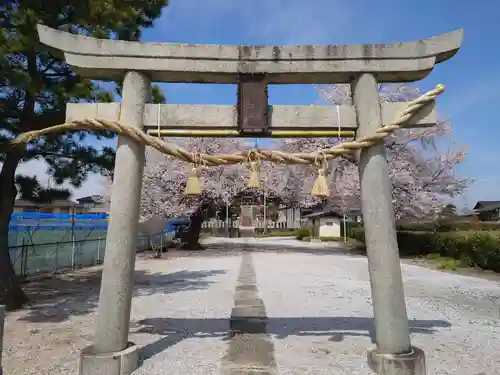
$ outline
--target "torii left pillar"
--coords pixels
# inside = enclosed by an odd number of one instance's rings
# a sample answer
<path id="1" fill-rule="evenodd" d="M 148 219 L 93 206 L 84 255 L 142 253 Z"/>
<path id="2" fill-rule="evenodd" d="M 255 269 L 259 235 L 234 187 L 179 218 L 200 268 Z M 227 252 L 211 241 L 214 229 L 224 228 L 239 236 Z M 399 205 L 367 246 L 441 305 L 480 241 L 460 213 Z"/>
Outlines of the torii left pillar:
<path id="1" fill-rule="evenodd" d="M 140 205 L 141 190 L 144 164 L 145 146 L 123 136 L 119 136 L 118 140 L 110 209 L 110 215 L 99 301 L 96 318 L 96 331 L 93 345 L 84 349 L 80 355 L 79 375 L 129 375 L 138 367 L 139 352 L 136 345 L 128 341 L 131 304 L 134 282 L 134 272 L 136 252 L 136 242 Z M 125 74 L 124 80 L 120 121 L 142 129 L 145 104 L 149 102 L 151 97 L 151 79 L 143 73 L 132 71 Z"/>

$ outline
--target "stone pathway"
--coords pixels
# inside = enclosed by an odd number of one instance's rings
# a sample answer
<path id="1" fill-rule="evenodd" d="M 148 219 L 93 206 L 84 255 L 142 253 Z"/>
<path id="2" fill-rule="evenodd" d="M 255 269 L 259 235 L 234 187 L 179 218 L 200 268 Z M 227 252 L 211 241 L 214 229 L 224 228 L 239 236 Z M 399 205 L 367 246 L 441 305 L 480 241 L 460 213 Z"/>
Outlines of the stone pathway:
<path id="1" fill-rule="evenodd" d="M 363 374 L 372 374 L 366 364 L 366 348 L 371 345 L 372 327 L 370 293 L 366 259 L 337 253 L 332 254 L 304 252 L 240 252 L 236 243 L 232 249 L 202 252 L 197 255 L 177 257 L 175 253 L 169 254 L 170 260 L 138 259 L 130 339 L 143 347 L 143 364 L 133 375 L 215 374 L 228 375 Z M 500 374 L 500 322 L 499 318 L 500 284 L 486 280 L 450 274 L 410 265 L 402 265 L 413 343 L 426 351 L 429 374 L 491 375 Z M 92 287 L 79 286 L 81 292 L 50 300 L 42 300 L 30 309 L 10 314 L 7 319 L 4 365 L 5 375 L 31 374 L 50 375 L 74 374 L 78 350 L 89 344 L 93 333 L 98 284 L 94 283 Z M 254 319 L 249 322 L 241 319 L 243 306 L 252 306 Z M 237 335 L 232 331 L 254 332 Z"/>

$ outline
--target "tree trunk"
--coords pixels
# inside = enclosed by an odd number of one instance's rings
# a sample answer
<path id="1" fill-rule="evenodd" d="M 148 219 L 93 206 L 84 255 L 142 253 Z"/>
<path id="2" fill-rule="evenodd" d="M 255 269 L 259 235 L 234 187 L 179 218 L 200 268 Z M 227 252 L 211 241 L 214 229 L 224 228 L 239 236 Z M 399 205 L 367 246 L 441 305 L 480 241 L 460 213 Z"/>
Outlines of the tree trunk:
<path id="1" fill-rule="evenodd" d="M 23 153 L 19 151 L 13 151 L 12 153 L 8 153 L 4 161 L 2 169 L 0 173 L 0 189 L 2 193 L 0 196 L 0 304 L 5 304 L 8 310 L 21 308 L 29 300 L 20 285 L 13 266 L 9 252 L 8 235 L 10 218 L 14 208 L 14 205 L 17 194 L 17 189 L 15 183 L 15 172 L 20 161 L 21 161 Z"/>
<path id="2" fill-rule="evenodd" d="M 0 174 L 0 286 L 0 304 L 5 304 L 7 309 L 10 310 L 21 308 L 29 299 L 22 289 L 19 281 L 15 273 L 9 251 L 8 236 L 10 219 L 14 208 L 15 200 L 17 196 L 17 188 L 15 182 L 15 176 L 17 168 L 26 152 L 26 145 L 21 145 L 11 149 L 6 155 Z M 22 132 L 31 130 L 35 119 L 35 108 L 36 104 L 35 95 L 29 90 L 25 90 L 24 104 L 20 118 L 19 129 Z M 36 77 L 38 73 L 37 66 L 37 55 L 35 50 L 31 50 L 26 55 L 27 72 L 30 77 Z"/>
<path id="3" fill-rule="evenodd" d="M 201 227 L 204 220 L 204 216 L 202 212 L 197 211 L 191 215 L 190 219 L 190 223 L 188 227 L 187 231 L 182 237 L 181 243 L 178 249 L 185 250 L 205 250 L 199 242 L 199 239 L 201 231 Z"/>

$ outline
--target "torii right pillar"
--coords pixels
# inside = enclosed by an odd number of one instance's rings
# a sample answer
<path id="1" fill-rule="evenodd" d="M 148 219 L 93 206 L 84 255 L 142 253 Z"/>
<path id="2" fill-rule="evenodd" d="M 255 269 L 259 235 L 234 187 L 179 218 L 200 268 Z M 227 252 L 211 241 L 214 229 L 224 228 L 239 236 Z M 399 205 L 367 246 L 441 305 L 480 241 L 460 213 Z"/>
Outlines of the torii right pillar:
<path id="1" fill-rule="evenodd" d="M 425 356 L 422 350 L 411 346 L 408 320 L 406 308 L 392 202 L 392 189 L 384 143 L 380 142 L 371 147 L 362 150 L 359 157 L 359 176 L 361 188 L 361 201 L 367 251 L 375 326 L 375 338 L 376 346 L 368 350 L 368 361 L 370 368 L 378 374 L 391 375 L 426 375 Z M 382 124 L 377 80 L 372 74 L 362 74 L 352 84 L 353 99 L 357 113 L 359 126 L 357 136 L 361 137 L 373 134 Z"/>
<path id="2" fill-rule="evenodd" d="M 362 149 L 359 155 L 359 175 L 361 191 L 361 203 L 366 243 L 375 327 L 375 339 L 376 345 L 368 350 L 368 365 L 375 373 L 385 375 L 426 375 L 425 356 L 423 350 L 411 345 L 408 319 L 405 300 L 392 200 L 392 188 L 384 143 L 380 142 L 368 148 Z M 357 138 L 372 135 L 383 125 L 377 79 L 372 73 L 362 73 L 350 84 L 358 121 Z"/>

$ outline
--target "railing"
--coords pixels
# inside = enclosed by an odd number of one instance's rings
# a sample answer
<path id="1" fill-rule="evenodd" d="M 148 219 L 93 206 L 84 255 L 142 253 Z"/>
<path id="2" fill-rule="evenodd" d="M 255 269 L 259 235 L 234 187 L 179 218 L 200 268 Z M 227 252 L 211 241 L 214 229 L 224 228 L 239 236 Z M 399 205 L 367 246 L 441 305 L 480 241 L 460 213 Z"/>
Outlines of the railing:
<path id="1" fill-rule="evenodd" d="M 102 264 L 105 252 L 105 237 L 99 237 L 85 240 L 77 241 L 37 243 L 24 243 L 18 246 L 14 246 L 9 248 L 11 259 L 17 275 L 22 278 L 30 277 L 42 274 L 51 273 L 57 273 L 64 270 L 82 268 Z M 136 241 L 137 251 L 140 252 L 161 244 L 168 239 L 172 238 L 172 232 L 161 232 L 153 235 L 139 235 Z"/>
<path id="2" fill-rule="evenodd" d="M 202 225 L 202 233 L 208 235 L 218 237 L 226 237 L 235 238 L 240 237 L 240 228 L 238 219 L 229 223 L 229 231 L 226 227 L 226 222 L 221 220 L 211 220 L 209 221 L 205 221 Z M 307 220 L 297 221 L 282 221 L 276 222 L 268 220 L 266 227 L 263 220 L 256 220 L 254 224 L 255 225 L 254 230 L 255 234 L 263 233 L 266 231 L 268 232 L 276 230 L 292 230 L 307 226 Z"/>

